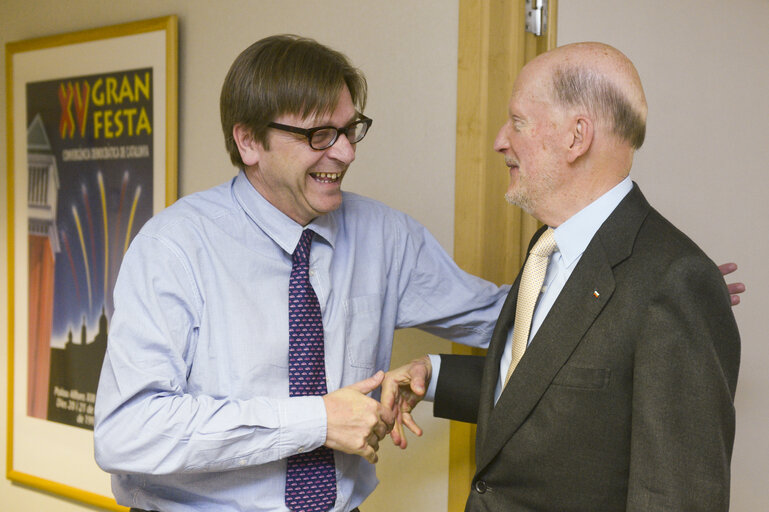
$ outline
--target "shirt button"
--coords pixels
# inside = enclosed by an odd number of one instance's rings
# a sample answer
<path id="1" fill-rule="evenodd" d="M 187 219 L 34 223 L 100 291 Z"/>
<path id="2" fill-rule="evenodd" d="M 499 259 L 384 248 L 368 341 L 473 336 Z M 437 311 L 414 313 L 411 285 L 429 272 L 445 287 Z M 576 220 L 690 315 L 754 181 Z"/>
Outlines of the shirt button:
<path id="1" fill-rule="evenodd" d="M 308 272 L 309 276 L 312 277 L 315 275 L 315 271 L 314 269 L 310 269 Z"/>
<path id="2" fill-rule="evenodd" d="M 305 450 L 305 448 L 300 446 L 297 451 L 299 453 L 303 453 Z"/>
<path id="3" fill-rule="evenodd" d="M 487 491 L 488 487 L 485 481 L 483 480 L 477 480 L 474 485 L 475 490 L 480 494 L 484 494 Z"/>

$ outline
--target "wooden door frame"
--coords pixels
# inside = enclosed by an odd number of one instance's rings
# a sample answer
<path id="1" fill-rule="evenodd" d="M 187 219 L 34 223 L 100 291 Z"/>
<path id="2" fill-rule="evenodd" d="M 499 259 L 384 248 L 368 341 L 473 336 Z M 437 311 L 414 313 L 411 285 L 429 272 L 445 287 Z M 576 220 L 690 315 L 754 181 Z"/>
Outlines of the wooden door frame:
<path id="1" fill-rule="evenodd" d="M 537 221 L 517 208 L 507 204 L 503 197 L 509 181 L 502 157 L 493 151 L 492 143 L 500 126 L 506 121 L 509 97 L 515 77 L 524 64 L 536 56 L 556 46 L 557 0 L 548 0 L 547 33 L 538 37 L 524 31 L 525 0 L 459 0 L 458 74 L 456 146 L 454 256 L 457 263 L 467 271 L 499 284 L 512 282 L 519 271 L 529 239 L 538 226 Z M 463 511 L 475 469 L 475 425 L 451 421 L 450 432 L 449 483 L 448 511 Z M 456 354 L 484 353 L 480 350 L 454 344 L 451 351 Z"/>

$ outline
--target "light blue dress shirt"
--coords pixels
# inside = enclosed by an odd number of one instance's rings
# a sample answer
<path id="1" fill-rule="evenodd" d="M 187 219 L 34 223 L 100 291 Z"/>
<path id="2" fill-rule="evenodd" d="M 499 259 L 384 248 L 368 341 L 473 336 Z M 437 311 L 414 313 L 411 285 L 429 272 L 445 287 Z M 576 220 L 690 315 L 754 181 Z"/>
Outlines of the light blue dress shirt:
<path id="1" fill-rule="evenodd" d="M 114 294 L 115 308 L 96 401 L 95 446 L 97 463 L 112 475 L 113 492 L 120 504 L 169 512 L 192 511 L 284 511 L 285 458 L 323 445 L 326 435 L 326 415 L 322 397 L 288 397 L 288 285 L 293 251 L 303 229 L 260 196 L 242 172 L 229 183 L 182 199 L 150 220 L 132 242 L 121 267 Z M 324 322 L 326 369 L 329 393 L 389 368 L 394 328 L 418 326 L 429 332 L 472 346 L 487 346 L 508 288 L 499 287 L 461 271 L 425 228 L 407 216 L 371 199 L 346 192 L 340 210 L 319 217 L 307 226 L 317 233 L 310 252 L 310 279 L 320 302 Z M 333 511 L 348 511 L 361 503 L 377 485 L 374 467 L 361 457 L 335 452 L 338 496 Z"/>
<path id="2" fill-rule="evenodd" d="M 632 180 L 628 177 L 553 230 L 557 247 L 551 256 L 541 292 L 533 313 L 528 342 L 530 344 L 582 256 L 585 250 L 597 231 L 632 188 Z M 507 341 L 500 362 L 500 373 L 495 393 L 495 404 L 504 388 L 504 382 L 512 357 L 512 342 L 513 328 L 508 331 Z"/>
<path id="3" fill-rule="evenodd" d="M 541 292 L 533 313 L 528 342 L 530 344 L 538 330 L 596 232 L 632 188 L 632 180 L 627 176 L 624 180 L 556 228 L 553 233 L 558 246 L 551 256 Z M 495 404 L 501 394 L 506 376 L 512 357 L 512 337 L 513 331 L 512 326 L 508 333 L 507 341 L 500 362 L 500 369 L 495 394 Z M 431 381 L 425 398 L 431 401 L 434 397 L 437 378 L 440 371 L 440 356 L 430 355 L 431 363 L 433 368 Z"/>

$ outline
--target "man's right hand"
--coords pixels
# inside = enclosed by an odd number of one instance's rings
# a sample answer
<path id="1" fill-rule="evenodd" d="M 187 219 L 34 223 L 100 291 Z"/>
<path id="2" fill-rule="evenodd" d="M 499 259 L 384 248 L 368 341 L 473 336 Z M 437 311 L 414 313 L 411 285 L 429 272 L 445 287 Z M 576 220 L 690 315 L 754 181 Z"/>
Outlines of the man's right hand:
<path id="1" fill-rule="evenodd" d="M 401 367 L 387 372 L 382 387 L 382 405 L 387 408 L 396 411 L 396 423 L 390 434 L 394 444 L 402 449 L 407 447 L 407 441 L 403 427 L 404 425 L 418 436 L 422 436 L 422 430 L 413 419 L 411 412 L 423 398 L 431 378 L 432 368 L 429 356 L 423 356 Z"/>
<path id="2" fill-rule="evenodd" d="M 373 464 L 379 460 L 376 452 L 379 447 L 379 442 L 392 430 L 395 419 L 395 411 L 383 407 L 379 402 L 366 395 L 380 386 L 384 378 L 384 372 L 379 371 L 374 376 L 323 396 L 327 414 L 327 435 L 325 445 L 332 449 L 361 456 Z"/>

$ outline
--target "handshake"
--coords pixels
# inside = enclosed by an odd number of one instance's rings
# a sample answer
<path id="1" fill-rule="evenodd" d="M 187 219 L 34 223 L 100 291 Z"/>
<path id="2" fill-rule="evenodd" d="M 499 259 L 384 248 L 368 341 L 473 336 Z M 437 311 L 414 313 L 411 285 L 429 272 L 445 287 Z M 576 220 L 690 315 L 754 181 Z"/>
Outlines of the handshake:
<path id="1" fill-rule="evenodd" d="M 423 432 L 413 419 L 411 412 L 425 394 L 431 375 L 432 368 L 428 357 L 424 356 L 387 373 L 380 371 L 371 377 L 323 396 L 327 417 L 327 434 L 325 446 L 347 453 L 359 455 L 372 463 L 376 463 L 378 459 L 379 442 L 389 433 L 394 444 L 402 449 L 407 447 L 404 426 L 416 435 L 421 436 Z M 381 403 L 366 395 L 371 392 L 381 386 Z"/>

